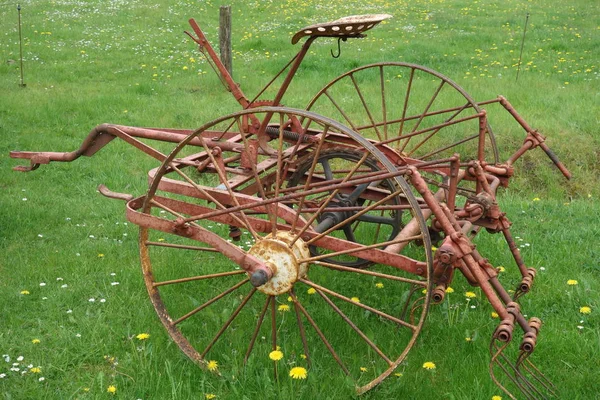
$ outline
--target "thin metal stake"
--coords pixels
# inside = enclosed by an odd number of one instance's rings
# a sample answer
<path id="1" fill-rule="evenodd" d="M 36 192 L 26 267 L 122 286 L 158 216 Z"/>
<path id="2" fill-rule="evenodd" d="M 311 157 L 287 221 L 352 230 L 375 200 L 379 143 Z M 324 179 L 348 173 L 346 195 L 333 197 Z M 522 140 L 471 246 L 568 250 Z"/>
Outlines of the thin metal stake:
<path id="1" fill-rule="evenodd" d="M 526 18 L 524 30 L 522 40 L 519 58 L 518 67 L 516 77 L 516 81 L 518 81 L 523 51 L 524 47 L 525 35 L 526 35 L 527 27 L 529 16 L 530 15 L 529 12 L 526 14 Z"/>
<path id="2" fill-rule="evenodd" d="M 20 49 L 20 87 L 26 87 L 26 84 L 24 83 L 23 62 L 22 40 L 21 23 L 21 8 L 20 4 L 17 4 L 18 16 L 19 41 Z"/>

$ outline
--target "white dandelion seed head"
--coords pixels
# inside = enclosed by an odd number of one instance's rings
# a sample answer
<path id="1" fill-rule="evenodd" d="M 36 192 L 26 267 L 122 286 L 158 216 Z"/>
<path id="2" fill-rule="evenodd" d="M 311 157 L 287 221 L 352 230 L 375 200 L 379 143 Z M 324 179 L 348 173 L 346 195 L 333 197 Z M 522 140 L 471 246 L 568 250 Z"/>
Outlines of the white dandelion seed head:
<path id="1" fill-rule="evenodd" d="M 19 356 L 18 358 L 17 356 L 17 361 L 19 361 L 19 362 L 23 360 L 25 358 L 23 356 Z"/>
<path id="2" fill-rule="evenodd" d="M 95 298 L 91 298 L 87 301 L 91 302 L 95 302 Z"/>
<path id="3" fill-rule="evenodd" d="M 45 379 L 45 377 L 41 377 L 37 380 L 40 382 L 44 381 Z"/>
<path id="4" fill-rule="evenodd" d="M 46 286 L 46 283 L 44 282 L 42 282 L 38 285 L 41 287 L 42 287 Z"/>
<path id="5" fill-rule="evenodd" d="M 106 301 L 107 300 L 103 298 L 101 299 L 100 300 L 101 303 L 105 303 Z"/>

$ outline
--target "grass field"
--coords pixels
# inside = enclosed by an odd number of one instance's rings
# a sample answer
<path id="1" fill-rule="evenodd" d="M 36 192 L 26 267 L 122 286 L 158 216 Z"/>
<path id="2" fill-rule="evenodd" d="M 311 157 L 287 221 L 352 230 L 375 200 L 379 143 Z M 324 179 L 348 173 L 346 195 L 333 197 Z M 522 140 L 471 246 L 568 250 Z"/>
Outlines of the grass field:
<path id="1" fill-rule="evenodd" d="M 82 158 L 71 164 L 54 163 L 27 174 L 10 171 L 20 163 L 7 157 L 10 150 L 73 151 L 95 125 L 105 122 L 136 126 L 193 128 L 240 108 L 184 33 L 188 18 L 196 18 L 212 42 L 217 44 L 218 1 L 144 2 L 138 0 L 82 1 L 22 1 L 23 56 L 26 88 L 19 87 L 19 46 L 16 3 L 0 3 L 0 272 L 0 389 L 2 399 L 128 398 L 138 399 L 245 398 L 353 398 L 353 387 L 340 372 L 309 368 L 307 380 L 291 380 L 286 374 L 292 365 L 303 365 L 286 352 L 280 381 L 275 381 L 269 364 L 258 359 L 247 370 L 227 370 L 235 355 L 215 354 L 222 376 L 204 371 L 186 358 L 165 332 L 148 298 L 140 271 L 136 227 L 125 219 L 123 203 L 99 196 L 95 189 L 100 182 L 115 190 L 143 196 L 147 189 L 146 172 L 158 164 L 124 143 L 114 141 L 92 158 Z M 388 13 L 395 16 L 369 32 L 367 38 L 343 43 L 341 58 L 331 59 L 330 50 L 338 47 L 333 40 L 317 40 L 282 103 L 302 109 L 323 85 L 349 69 L 372 62 L 397 61 L 421 64 L 450 77 L 480 102 L 504 94 L 531 125 L 548 137 L 547 142 L 574 175 L 566 182 L 540 150 L 529 152 L 518 162 L 511 186 L 500 195 L 500 207 L 507 213 L 527 264 L 539 270 L 534 289 L 520 301 L 525 313 L 545 321 L 533 360 L 558 387 L 559 398 L 592 399 L 599 398 L 600 344 L 600 225 L 599 36 L 600 5 L 586 0 L 534 2 L 522 0 L 332 1 L 231 1 L 233 13 L 234 77 L 249 97 L 258 92 L 300 48 L 289 43 L 293 33 L 308 25 L 355 14 Z M 412 398 L 489 399 L 502 394 L 488 376 L 489 340 L 497 323 L 480 291 L 457 276 L 444 303 L 431 308 L 417 343 L 397 372 L 362 398 Z M 495 265 L 507 266 L 501 281 L 510 289 L 520 281 L 501 235 L 481 234 L 476 241 L 479 251 Z M 487 109 L 503 160 L 522 143 L 525 134 L 502 110 L 491 106 Z M 520 68 L 518 64 L 526 13 L 530 14 Z M 421 368 L 426 361 L 436 363 L 434 371 Z M 470 300 L 463 294 L 472 290 L 478 297 Z M 151 336 L 140 341 L 136 336 L 144 332 Z M 581 307 L 590 307 L 591 314 L 580 313 Z M 275 91 L 268 91 L 263 98 L 273 98 Z"/>

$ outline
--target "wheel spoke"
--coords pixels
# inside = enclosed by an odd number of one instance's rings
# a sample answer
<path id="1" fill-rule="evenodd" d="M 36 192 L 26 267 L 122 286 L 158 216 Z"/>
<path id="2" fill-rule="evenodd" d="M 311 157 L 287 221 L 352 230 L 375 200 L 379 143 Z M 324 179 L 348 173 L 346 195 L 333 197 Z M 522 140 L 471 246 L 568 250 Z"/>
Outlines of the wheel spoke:
<path id="1" fill-rule="evenodd" d="M 321 290 L 317 290 L 317 292 L 325 301 L 351 328 L 385 361 L 390 367 L 393 363 L 372 341 L 347 317 L 347 315 L 342 312 Z"/>
<path id="2" fill-rule="evenodd" d="M 240 206 L 237 197 L 233 191 L 227 179 L 226 172 L 222 170 L 220 164 L 216 161 L 215 157 L 206 144 L 203 138 L 200 137 L 203 146 L 209 157 L 210 158 L 222 184 L 226 187 L 227 191 L 231 197 L 231 199 L 236 206 Z M 247 217 L 243 211 L 241 211 L 240 214 L 246 225 L 246 227 L 256 241 L 259 237 L 248 220 Z"/>
<path id="3" fill-rule="evenodd" d="M 299 279 L 299 281 L 304 283 L 318 291 L 319 290 L 332 296 L 358 307 L 362 308 L 398 324 L 404 327 L 406 327 L 414 331 L 417 329 L 417 326 L 408 323 L 402 320 L 392 316 L 379 310 L 361 303 L 353 301 L 353 300 L 334 291 L 328 289 L 313 282 L 303 278 Z"/>
<path id="4" fill-rule="evenodd" d="M 411 90 L 413 80 L 415 71 L 415 68 L 411 68 L 410 76 L 406 91 L 403 107 L 402 112 L 398 134 L 397 136 L 401 138 L 403 134 L 403 129 L 406 116 L 406 113 L 409 101 Z"/>
<path id="5" fill-rule="evenodd" d="M 250 162 L 253 175 L 256 181 L 258 189 L 260 195 L 263 200 L 267 200 L 264 190 L 264 186 L 262 183 L 260 176 L 258 172 L 256 162 Z M 236 118 L 235 121 L 241 134 L 242 140 L 244 144 L 245 148 L 249 148 L 249 146 L 245 131 L 242 129 L 242 125 L 239 118 Z M 271 220 L 272 226 L 276 228 L 276 212 L 274 212 L 272 204 L 268 206 L 264 206 L 269 210 L 270 209 L 269 215 Z"/>
<path id="6" fill-rule="evenodd" d="M 348 116 L 336 102 L 328 92 L 326 89 L 323 93 L 327 96 L 327 97 L 340 113 L 344 118 L 351 128 L 356 131 L 356 125 L 352 122 Z"/>
<path id="7" fill-rule="evenodd" d="M 245 355 L 244 360 L 244 365 L 246 365 L 248 359 L 252 351 L 257 337 L 259 333 L 261 327 L 264 320 L 265 315 L 271 300 L 272 296 L 267 296 L 267 298 L 259 316 L 258 320 L 250 341 L 249 346 Z"/>
<path id="8" fill-rule="evenodd" d="M 350 375 L 349 371 L 345 365 L 335 351 L 320 329 L 306 310 L 300 303 L 298 299 L 295 294 L 291 293 L 291 297 L 298 308 L 302 313 L 308 321 L 329 351 L 338 364 L 345 373 L 346 375 Z"/>
<path id="9" fill-rule="evenodd" d="M 221 328 L 218 332 L 213 339 L 201 354 L 202 359 L 204 359 L 206 355 L 221 336 L 237 316 L 241 310 L 247 303 L 257 290 L 256 288 L 252 288 L 248 295 L 244 298 L 240 304 L 234 311 L 230 317 Z"/>
<path id="10" fill-rule="evenodd" d="M 397 276 L 372 271 L 365 269 L 361 269 L 343 266 L 331 263 L 321 261 L 317 261 L 313 264 L 336 270 L 355 273 L 372 276 L 411 284 L 422 288 L 427 287 L 427 281 L 420 281 Z"/>
<path id="11" fill-rule="evenodd" d="M 218 250 L 213 248 L 206 247 L 202 247 L 187 245 L 182 245 L 162 242 L 158 242 L 146 241 L 144 245 L 151 246 L 164 247 L 173 248 L 193 250 L 200 251 L 214 252 L 218 252 Z"/>
<path id="12" fill-rule="evenodd" d="M 210 305 L 217 301 L 228 294 L 234 291 L 249 281 L 248 277 L 240 282 L 211 299 L 200 306 L 189 312 L 171 323 L 174 326 L 182 322 L 205 308 Z"/>
<path id="13" fill-rule="evenodd" d="M 306 355 L 306 360 L 309 367 L 311 366 L 311 359 L 308 345 L 306 337 L 306 334 L 303 322 L 300 314 L 301 312 L 296 301 L 294 301 L 294 307 L 297 323 L 303 346 L 304 352 L 305 357 Z M 292 299 L 296 296 L 293 287 L 290 292 Z"/>
<path id="14" fill-rule="evenodd" d="M 329 126 L 325 126 L 323 132 L 316 149 L 315 152 L 317 156 L 313 158 L 304 187 L 304 192 L 308 191 L 311 186 L 311 182 L 314 172 L 321 150 L 323 144 L 327 135 L 328 129 L 329 131 Z M 292 224 L 292 231 L 296 230 L 297 223 L 303 207 L 306 197 L 302 197 L 299 204 L 298 208 L 298 212 Z"/>
<path id="15" fill-rule="evenodd" d="M 195 281 L 215 278 L 236 275 L 242 274 L 247 272 L 244 270 L 239 270 L 233 271 L 228 272 L 197 276 L 177 279 L 165 281 L 155 282 L 153 284 L 154 287 L 157 287 L 166 285 L 182 283 Z"/>
<path id="16" fill-rule="evenodd" d="M 383 121 L 384 137 L 386 141 L 388 139 L 388 135 L 387 112 L 386 106 L 385 85 L 385 81 L 383 71 L 383 65 L 380 65 L 379 67 L 380 77 L 381 93 L 382 113 Z"/>
<path id="17" fill-rule="evenodd" d="M 427 105 L 425 109 L 413 127 L 412 131 L 410 132 L 413 133 L 417 131 L 417 130 L 424 118 L 427 114 L 431 106 L 437 97 L 443 87 L 446 81 L 442 80 L 441 80 L 440 84 L 437 88 L 434 94 Z M 412 137 L 408 137 L 404 144 L 402 146 L 399 152 L 403 152 L 407 146 L 410 141 Z"/>
<path id="18" fill-rule="evenodd" d="M 424 144 L 436 134 L 444 127 L 448 125 L 445 125 L 450 122 L 466 109 L 470 104 L 468 102 L 448 118 L 444 121 L 444 123 L 437 127 L 428 135 L 422 140 L 409 152 L 408 151 L 408 156 L 410 156 Z"/>
<path id="19" fill-rule="evenodd" d="M 349 75 L 354 85 L 356 91 L 364 108 L 373 127 L 375 131 L 379 141 L 383 140 L 382 139 L 380 132 L 376 125 L 370 110 L 369 109 L 367 105 L 363 95 L 354 76 L 354 74 Z"/>

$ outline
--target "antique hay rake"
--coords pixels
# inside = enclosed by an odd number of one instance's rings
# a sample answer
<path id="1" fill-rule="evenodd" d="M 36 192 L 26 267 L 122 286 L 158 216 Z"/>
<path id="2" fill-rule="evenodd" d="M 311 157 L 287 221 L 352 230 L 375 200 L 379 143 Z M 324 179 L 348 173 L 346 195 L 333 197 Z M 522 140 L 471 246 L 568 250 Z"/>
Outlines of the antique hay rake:
<path id="1" fill-rule="evenodd" d="M 441 303 L 457 269 L 471 285 L 480 287 L 501 320 L 492 337 L 490 371 L 493 380 L 513 399 L 514 395 L 495 377 L 499 370 L 526 399 L 541 398 L 554 394 L 554 387 L 530 361 L 542 323 L 538 318 L 524 319 L 517 298 L 530 291 L 537 271 L 526 266 L 513 239 L 508 219 L 495 200 L 498 187 L 508 185 L 515 161 L 529 150 L 540 146 L 568 179 L 571 175 L 545 144 L 543 135 L 532 129 L 503 97 L 476 103 L 460 86 L 444 76 L 423 66 L 394 62 L 365 65 L 339 76 L 317 93 L 304 110 L 282 107 L 281 100 L 313 41 L 320 37 L 358 38 L 390 15 L 366 15 L 310 26 L 293 35 L 292 44 L 306 38 L 299 52 L 253 100 L 248 99 L 234 82 L 194 20 L 189 20 L 195 34 L 189 33 L 244 110 L 218 118 L 195 130 L 144 128 L 105 124 L 95 127 L 76 152 L 11 152 L 11 157 L 29 159 L 32 165 L 13 168 L 28 172 L 52 161 L 70 161 L 93 154 L 118 137 L 156 159 L 161 165 L 148 172 L 149 191 L 140 197 L 114 192 L 100 184 L 99 191 L 107 197 L 125 200 L 128 220 L 140 226 L 139 245 L 143 273 L 149 296 L 165 329 L 187 356 L 204 367 L 214 353 L 227 358 L 221 363 L 255 368 L 267 366 L 267 357 L 251 357 L 281 348 L 297 364 L 325 371 L 338 367 L 354 380 L 358 393 L 366 392 L 387 378 L 405 359 L 421 331 L 431 303 Z M 471 240 L 483 229 L 504 235 L 522 279 L 513 296 L 503 287 L 493 264 L 482 256 Z M 526 131 L 525 143 L 506 161 L 500 162 L 494 136 L 482 105 L 500 103 Z M 287 75 L 273 100 L 259 100 L 259 96 L 287 69 Z M 515 326 L 523 332 L 515 363 L 503 352 L 513 340 Z M 168 156 L 140 139 L 178 143 Z M 361 366 L 368 366 L 369 373 L 361 373 Z M 432 252 L 432 241 L 440 245 Z"/>

